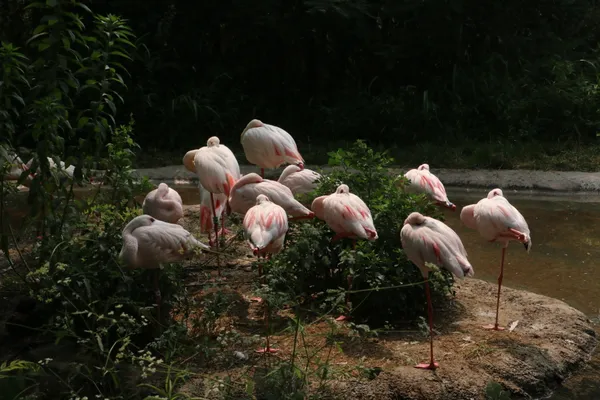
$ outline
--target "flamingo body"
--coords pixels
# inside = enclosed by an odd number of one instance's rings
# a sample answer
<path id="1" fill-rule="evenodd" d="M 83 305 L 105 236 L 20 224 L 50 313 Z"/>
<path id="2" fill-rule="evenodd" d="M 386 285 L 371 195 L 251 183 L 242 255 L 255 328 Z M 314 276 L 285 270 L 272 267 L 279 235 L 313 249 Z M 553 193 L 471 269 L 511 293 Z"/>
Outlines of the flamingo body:
<path id="1" fill-rule="evenodd" d="M 229 200 L 229 205 L 232 211 L 242 214 L 246 214 L 250 208 L 255 205 L 258 195 L 263 194 L 267 196 L 270 201 L 282 207 L 287 213 L 293 217 L 311 217 L 315 214 L 296 200 L 289 188 L 276 181 L 264 179 L 255 173 L 251 173 L 244 176 L 233 186 Z"/>
<path id="2" fill-rule="evenodd" d="M 282 207 L 270 201 L 267 196 L 261 194 L 257 196 L 256 205 L 250 208 L 244 217 L 243 224 L 247 240 L 255 254 L 277 254 L 282 250 L 286 233 L 288 229 L 288 220 L 286 212 Z"/>
<path id="3" fill-rule="evenodd" d="M 143 213 L 165 222 L 173 223 L 174 224 L 183 217 L 183 205 L 182 200 L 178 192 L 172 189 L 166 183 L 160 183 L 158 187 L 147 194 L 142 205 Z"/>
<path id="4" fill-rule="evenodd" d="M 284 130 L 276 126 L 265 124 L 259 120 L 254 119 L 248 123 L 241 135 L 241 143 L 248 161 L 262 168 L 276 168 L 285 163 L 303 165 L 304 161 L 298 150 L 296 143 L 292 136 Z"/>
<path id="5" fill-rule="evenodd" d="M 429 170 L 429 164 L 422 164 L 416 169 L 410 169 L 404 176 L 410 181 L 410 185 L 407 188 L 407 192 L 412 193 L 423 193 L 440 205 L 448 208 L 452 210 L 456 210 L 456 206 L 448 200 L 445 188 L 442 182 L 433 174 Z"/>
<path id="6" fill-rule="evenodd" d="M 359 197 L 349 192 L 349 187 L 343 183 L 337 189 L 335 193 L 327 196 L 320 196 L 314 200 L 311 207 L 316 217 L 325 221 L 331 229 L 339 235 L 355 239 L 364 239 L 372 241 L 377 239 L 378 237 L 369 208 Z"/>
<path id="7" fill-rule="evenodd" d="M 194 150 L 188 151 L 183 158 L 183 163 L 186 168 L 199 176 L 200 183 L 211 193 L 229 195 L 231 188 L 240 177 L 240 172 L 239 165 L 236 158 L 229 148 L 221 144 L 218 137 L 210 137 L 207 142 L 207 146 Z"/>
<path id="8" fill-rule="evenodd" d="M 309 169 L 303 169 L 296 165 L 289 165 L 284 170 L 278 180 L 278 182 L 286 186 L 291 190 L 293 194 L 302 194 L 311 192 L 317 188 L 317 180 L 322 176 L 318 173 Z"/>

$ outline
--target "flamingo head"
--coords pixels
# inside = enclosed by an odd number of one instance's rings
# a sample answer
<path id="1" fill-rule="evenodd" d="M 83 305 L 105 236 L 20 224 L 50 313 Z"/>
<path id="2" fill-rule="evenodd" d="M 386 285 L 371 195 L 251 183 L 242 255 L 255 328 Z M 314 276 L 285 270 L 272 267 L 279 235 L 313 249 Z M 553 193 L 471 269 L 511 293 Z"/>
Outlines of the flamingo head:
<path id="1" fill-rule="evenodd" d="M 342 185 L 339 185 L 336 191 L 336 194 L 346 194 L 350 193 L 348 185 L 344 184 L 340 184 Z"/>
<path id="2" fill-rule="evenodd" d="M 300 162 L 295 165 L 299 168 L 300 171 L 305 169 L 303 168 L 305 167 L 303 162 Z"/>
<path id="3" fill-rule="evenodd" d="M 421 170 L 425 170 L 429 171 L 430 169 L 428 164 L 426 163 L 422 164 L 416 169 Z"/>
<path id="4" fill-rule="evenodd" d="M 495 198 L 493 197 L 499 196 L 504 197 L 503 194 L 502 190 L 498 188 L 494 188 L 496 189 L 491 190 L 488 194 L 487 198 L 490 199 Z"/>
<path id="5" fill-rule="evenodd" d="M 252 119 L 248 124 L 246 128 L 246 130 L 254 128 L 258 128 L 264 126 L 264 125 L 261 120 L 256 119 Z"/>
<path id="6" fill-rule="evenodd" d="M 208 139 L 207 144 L 208 147 L 218 146 L 220 143 L 220 141 L 218 137 L 214 136 Z"/>
<path id="7" fill-rule="evenodd" d="M 418 226 L 424 224 L 426 220 L 426 217 L 421 214 L 417 212 L 412 212 L 405 220 L 403 225 L 407 225 L 408 224 L 413 225 L 417 225 Z"/>
<path id="8" fill-rule="evenodd" d="M 270 200 L 267 196 L 263 194 L 259 194 L 256 199 L 256 203 L 257 205 L 261 204 L 265 202 L 270 202 Z"/>

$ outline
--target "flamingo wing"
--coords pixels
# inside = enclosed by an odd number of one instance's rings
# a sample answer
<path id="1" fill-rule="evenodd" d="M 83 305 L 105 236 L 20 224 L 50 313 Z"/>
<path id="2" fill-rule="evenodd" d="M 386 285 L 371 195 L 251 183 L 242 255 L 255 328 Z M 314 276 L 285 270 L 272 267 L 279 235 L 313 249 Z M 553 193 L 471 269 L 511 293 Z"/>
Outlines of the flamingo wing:
<path id="1" fill-rule="evenodd" d="M 357 206 L 356 201 L 346 194 L 333 194 L 324 200 L 324 215 L 326 223 L 337 233 L 347 233 L 352 234 L 359 238 L 364 239 L 373 240 L 377 238 L 376 232 L 369 232 L 370 228 L 365 222 L 370 218 L 370 212 Z M 370 224 L 372 227 L 372 218 Z"/>
<path id="2" fill-rule="evenodd" d="M 167 263 L 181 261 L 190 255 L 195 247 L 199 247 L 205 249 L 209 249 L 209 247 L 195 239 L 192 234 L 179 225 L 155 220 L 152 225 L 140 227 L 132 232 L 133 236 L 138 240 L 138 252 L 143 260 L 153 260 L 159 263 Z"/>
<path id="3" fill-rule="evenodd" d="M 303 159 L 299 153 L 295 142 L 292 136 L 284 130 L 275 126 L 266 124 L 262 124 L 261 126 L 248 129 L 243 133 L 241 141 L 248 161 L 263 168 L 276 168 L 285 162 L 292 163 L 303 162 Z"/>
<path id="4" fill-rule="evenodd" d="M 269 202 L 263 204 L 257 205 L 251 208 L 246 214 L 243 223 L 247 238 L 253 249 L 262 250 L 276 241 L 286 234 L 288 227 L 288 223 L 287 216 L 283 208 L 275 204 Z"/>
<path id="5" fill-rule="evenodd" d="M 281 180 L 279 182 L 286 186 L 295 194 L 299 194 L 308 193 L 316 189 L 317 185 L 317 180 L 322 176 L 316 172 L 309 169 L 304 169 L 302 170 L 291 174 L 285 177 Z"/>
<path id="6" fill-rule="evenodd" d="M 229 195 L 231 189 L 237 180 L 234 175 L 236 172 L 229 169 L 230 163 L 219 151 L 214 148 L 204 147 L 196 152 L 194 159 L 195 172 L 199 176 L 200 182 L 210 193 L 222 193 Z"/>

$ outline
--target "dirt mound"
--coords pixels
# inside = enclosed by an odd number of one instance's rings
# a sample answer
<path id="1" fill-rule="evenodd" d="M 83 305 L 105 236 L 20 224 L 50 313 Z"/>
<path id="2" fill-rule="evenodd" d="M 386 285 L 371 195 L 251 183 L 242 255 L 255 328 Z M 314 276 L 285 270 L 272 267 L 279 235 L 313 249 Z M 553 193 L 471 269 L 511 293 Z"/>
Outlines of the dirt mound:
<path id="1" fill-rule="evenodd" d="M 451 322 L 436 326 L 442 333 L 434 338 L 434 352 L 440 367 L 435 371 L 418 370 L 407 364 L 406 360 L 425 361 L 428 354 L 428 343 L 424 340 L 414 343 L 402 343 L 387 339 L 380 344 L 392 351 L 388 359 L 400 361 L 395 367 L 385 366 L 383 371 L 375 380 L 358 383 L 344 382 L 337 385 L 335 391 L 355 400 L 368 399 L 386 400 L 390 399 L 433 400 L 483 399 L 486 385 L 491 381 L 499 382 L 520 397 L 537 397 L 546 395 L 576 369 L 588 360 L 597 343 L 596 333 L 585 315 L 561 301 L 529 292 L 504 288 L 502 292 L 500 322 L 508 326 L 518 320 L 514 331 L 486 331 L 480 327 L 493 321 L 497 286 L 480 280 L 470 279 L 457 284 L 455 309 L 460 310 L 459 316 Z M 437 320 L 445 319 L 438 309 Z"/>

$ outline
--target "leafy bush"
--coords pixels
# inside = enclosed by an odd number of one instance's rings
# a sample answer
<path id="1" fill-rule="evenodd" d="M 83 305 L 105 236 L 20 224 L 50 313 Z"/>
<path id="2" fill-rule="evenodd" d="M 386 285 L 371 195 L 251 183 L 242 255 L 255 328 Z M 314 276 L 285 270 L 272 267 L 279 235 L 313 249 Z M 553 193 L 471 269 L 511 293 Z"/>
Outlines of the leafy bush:
<path id="1" fill-rule="evenodd" d="M 357 141 L 351 148 L 330 153 L 329 165 L 337 168 L 322 179 L 315 195 L 332 194 L 340 183 L 348 184 L 351 192 L 362 198 L 371 210 L 379 237 L 375 242 L 358 241 L 354 252 L 348 239 L 330 243 L 334 234 L 323 221 L 290 225 L 286 248 L 281 254 L 270 261 L 268 279 L 270 290 L 289 299 L 300 297 L 307 299 L 312 293 L 320 293 L 317 303 L 322 311 L 329 310 L 332 303 L 342 303 L 348 275 L 353 274 L 351 298 L 354 316 L 373 324 L 379 324 L 389 321 L 412 321 L 425 310 L 426 304 L 421 275 L 418 269 L 406 259 L 400 246 L 399 232 L 405 219 L 410 212 L 416 211 L 438 218 L 442 215 L 438 208 L 421 195 L 407 194 L 397 188 L 405 183 L 405 178 L 389 176 L 388 168 L 393 160 L 385 154 L 372 151 L 363 141 Z M 451 287 L 452 281 L 443 273 L 438 272 L 431 275 L 434 296 L 444 295 Z"/>

